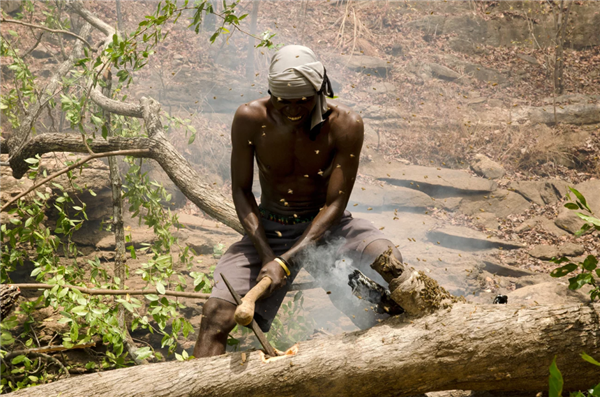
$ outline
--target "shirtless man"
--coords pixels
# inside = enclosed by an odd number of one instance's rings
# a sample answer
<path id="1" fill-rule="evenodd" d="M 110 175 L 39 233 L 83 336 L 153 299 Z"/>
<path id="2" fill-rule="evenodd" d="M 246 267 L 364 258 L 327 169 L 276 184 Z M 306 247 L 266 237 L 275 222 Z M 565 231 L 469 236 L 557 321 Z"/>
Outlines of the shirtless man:
<path id="1" fill-rule="evenodd" d="M 231 164 L 233 199 L 238 216 L 246 232 L 242 240 L 232 245 L 221 259 L 215 270 L 215 285 L 211 297 L 203 307 L 203 316 L 194 354 L 196 358 L 224 354 L 228 335 L 235 325 L 234 314 L 236 306 L 220 275 L 225 274 L 235 290 L 243 296 L 263 277 L 272 278 L 270 296 L 257 302 L 255 318 L 263 331 L 267 331 L 294 278 L 302 266 L 299 259 L 303 250 L 332 238 L 343 238 L 342 252 L 354 255 L 359 266 L 371 263 L 375 257 L 394 245 L 369 221 L 353 218 L 346 208 L 356 177 L 364 134 L 362 118 L 345 106 L 326 100 L 326 96 L 332 97 L 333 93 L 324 68 L 309 48 L 291 45 L 280 49 L 272 58 L 269 76 L 270 96 L 240 106 L 233 119 Z M 259 207 L 252 192 L 254 157 L 258 164 L 262 193 Z M 403 260 L 395 247 L 392 252 L 399 261 Z"/>

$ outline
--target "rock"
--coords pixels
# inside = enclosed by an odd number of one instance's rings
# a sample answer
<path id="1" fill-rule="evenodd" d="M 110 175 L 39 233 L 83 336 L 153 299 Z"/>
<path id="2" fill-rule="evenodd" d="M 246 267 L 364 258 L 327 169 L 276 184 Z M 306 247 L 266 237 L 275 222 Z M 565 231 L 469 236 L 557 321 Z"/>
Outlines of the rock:
<path id="1" fill-rule="evenodd" d="M 495 214 L 485 212 L 487 213 L 482 213 L 476 216 L 475 216 L 473 221 L 475 224 L 482 225 L 487 229 L 490 230 L 497 230 L 499 227 L 499 223 Z"/>
<path id="2" fill-rule="evenodd" d="M 51 58 L 52 56 L 51 51 L 42 44 L 39 44 L 31 53 L 31 55 L 35 58 L 40 59 Z"/>
<path id="3" fill-rule="evenodd" d="M 174 236 L 178 238 L 183 243 L 195 251 L 196 254 L 201 255 L 213 254 L 214 250 L 214 247 L 218 244 L 217 240 L 212 238 L 209 234 L 198 231 L 191 229 L 180 229 L 173 233 Z"/>
<path id="4" fill-rule="evenodd" d="M 504 265 L 491 260 L 484 260 L 484 270 L 488 271 L 489 273 L 504 277 L 525 277 L 530 276 L 538 274 L 524 269 L 520 269 L 513 267 Z"/>
<path id="5" fill-rule="evenodd" d="M 384 82 L 374 82 L 376 83 L 372 84 L 370 89 L 374 91 L 374 93 L 381 93 L 379 94 L 387 93 L 392 94 L 396 92 L 396 88 L 393 84 Z"/>
<path id="6" fill-rule="evenodd" d="M 62 186 L 65 190 L 76 202 L 80 200 L 86 204 L 86 213 L 89 221 L 108 219 L 112 214 L 112 192 L 110 186 L 110 174 L 109 167 L 103 161 L 95 159 L 88 162 L 81 172 L 77 171 L 73 171 L 73 183 L 72 185 L 65 173 L 52 181 Z M 48 155 L 44 155 L 40 169 L 45 171 L 50 174 L 64 168 L 62 161 L 69 160 L 74 161 L 75 159 L 85 157 L 81 154 L 75 154 L 65 153 L 64 158 Z M 50 185 L 55 195 L 62 195 L 63 191 L 55 185 Z M 83 191 L 78 190 L 74 185 L 79 186 Z"/>
<path id="7" fill-rule="evenodd" d="M 440 79 L 452 81 L 457 79 L 462 76 L 453 70 L 445 66 L 440 65 L 435 63 L 429 63 L 428 65 L 430 69 L 433 76 Z"/>
<path id="8" fill-rule="evenodd" d="M 585 252 L 585 251 L 584 247 L 578 244 L 572 243 L 566 243 L 558 247 L 560 257 L 561 256 L 575 257 L 581 255 Z"/>
<path id="9" fill-rule="evenodd" d="M 541 259 L 548 260 L 554 257 L 558 258 L 563 256 L 574 257 L 581 255 L 585 252 L 584 247 L 580 245 L 573 243 L 566 243 L 558 247 L 555 246 L 541 245 L 536 246 L 529 251 L 529 255 Z"/>
<path id="10" fill-rule="evenodd" d="M 537 59 L 531 56 L 523 54 L 516 54 L 517 57 L 531 64 L 535 65 L 539 65 Z"/>
<path id="11" fill-rule="evenodd" d="M 492 179 L 498 179 L 504 176 L 505 172 L 504 168 L 499 164 L 493 161 L 485 155 L 481 154 L 476 154 L 475 159 L 471 166 L 474 172 L 481 176 Z"/>
<path id="12" fill-rule="evenodd" d="M 564 196 L 564 187 L 567 183 L 560 181 L 516 181 L 511 183 L 511 187 L 518 193 L 528 200 L 542 206 L 549 204 L 553 204 Z"/>
<path id="13" fill-rule="evenodd" d="M 458 226 L 445 226 L 442 228 L 429 231 L 427 234 L 428 239 L 433 242 L 439 242 L 440 245 L 457 249 L 470 250 L 480 250 L 496 248 L 513 249 L 521 248 L 525 247 L 522 243 L 504 241 L 487 235 L 475 230 L 466 227 Z"/>
<path id="14" fill-rule="evenodd" d="M 531 256 L 539 259 L 548 260 L 560 256 L 559 253 L 558 247 L 554 246 L 544 245 L 538 245 L 529 250 L 528 253 Z"/>
<path id="15" fill-rule="evenodd" d="M 8 14 L 12 14 L 21 9 L 22 1 L 19 1 L 13 0 L 11 1 L 1 1 L 0 4 L 2 11 Z"/>
<path id="16" fill-rule="evenodd" d="M 446 198 L 440 199 L 438 202 L 443 208 L 449 211 L 456 211 L 459 207 L 462 200 L 462 197 L 448 197 Z"/>
<path id="17" fill-rule="evenodd" d="M 519 214 L 529 209 L 530 205 L 528 201 L 518 194 L 504 190 L 500 190 L 495 192 L 486 199 L 476 196 L 463 198 L 459 207 L 459 211 L 467 215 L 475 216 L 475 217 L 487 212 L 495 214 L 498 218 L 504 218 L 511 214 Z"/>
<path id="18" fill-rule="evenodd" d="M 600 214 L 600 179 L 591 179 L 575 186 L 574 188 L 584 195 L 589 206 L 593 213 Z M 563 207 L 554 222 L 557 226 L 573 234 L 579 230 L 584 223 L 584 221 L 575 214 L 581 211 L 574 211 Z M 573 193 L 569 194 L 573 200 L 575 197 Z"/>
<path id="19" fill-rule="evenodd" d="M 471 76 L 475 79 L 482 82 L 489 82 L 504 83 L 508 80 L 505 74 L 497 70 L 488 68 L 480 64 L 470 63 L 463 60 L 453 55 L 448 54 L 443 57 L 444 63 L 455 70 L 463 70 L 463 73 Z M 466 42 L 460 39 L 456 39 L 456 45 L 463 47 L 459 52 L 473 52 L 477 50 L 477 46 L 471 42 Z"/>
<path id="20" fill-rule="evenodd" d="M 549 232 L 559 237 L 566 236 L 570 233 L 556 226 L 554 222 L 544 216 L 537 216 L 527 220 L 514 229 L 518 233 L 525 232 L 531 230 L 535 227 L 537 227 L 547 232 Z"/>
<path id="21" fill-rule="evenodd" d="M 558 304 L 589 303 L 589 296 L 581 291 L 575 291 L 569 290 L 567 282 L 553 280 L 545 282 L 538 283 L 520 288 L 508 293 L 508 304 L 516 306 L 525 305 L 547 305 Z"/>
<path id="22" fill-rule="evenodd" d="M 379 160 L 365 165 L 362 170 L 366 174 L 370 175 L 394 185 L 420 190 L 433 197 L 445 197 L 466 194 L 489 193 L 496 189 L 496 182 L 473 176 L 464 171 L 435 167 L 428 167 L 412 165 L 406 166 L 396 166 L 391 170 L 387 161 Z"/>
<path id="23" fill-rule="evenodd" d="M 375 73 L 381 76 L 385 76 L 387 71 L 391 69 L 392 65 L 385 60 L 377 57 L 367 56 L 365 55 L 357 56 L 344 55 L 339 57 L 342 65 L 349 69 L 357 72 L 370 73 Z"/>
<path id="24" fill-rule="evenodd" d="M 349 203 L 348 209 L 365 212 L 371 207 L 374 211 L 391 210 L 396 209 L 400 211 L 411 212 L 420 212 L 429 207 L 433 207 L 435 203 L 430 196 L 422 192 L 416 190 L 403 187 L 393 186 L 385 186 L 385 188 L 378 186 L 358 184 L 354 186 Z"/>
<path id="25" fill-rule="evenodd" d="M 404 50 L 402 45 L 400 44 L 393 44 L 391 48 L 391 55 L 395 57 L 404 55 Z"/>
<path id="26" fill-rule="evenodd" d="M 569 232 L 572 234 L 576 233 L 581 227 L 584 223 L 573 211 L 563 208 L 554 222 L 556 226 Z"/>
<path id="27" fill-rule="evenodd" d="M 558 123 L 580 125 L 595 124 L 600 123 L 600 104 L 577 104 L 573 105 L 556 106 L 556 119 Z M 513 122 L 523 123 L 529 121 L 534 124 L 554 124 L 555 120 L 554 115 L 554 107 L 550 105 L 539 107 L 522 107 L 513 113 Z"/>

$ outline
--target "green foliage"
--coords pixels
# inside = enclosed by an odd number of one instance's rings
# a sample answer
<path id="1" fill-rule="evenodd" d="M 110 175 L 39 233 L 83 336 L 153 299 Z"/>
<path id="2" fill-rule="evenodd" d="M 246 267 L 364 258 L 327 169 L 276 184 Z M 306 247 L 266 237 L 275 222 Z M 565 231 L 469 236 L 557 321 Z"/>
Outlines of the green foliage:
<path id="1" fill-rule="evenodd" d="M 562 394 L 564 382 L 562 375 L 556 364 L 556 357 L 554 357 L 549 369 L 550 374 L 549 379 L 549 397 L 562 397 Z M 570 397 L 600 397 L 600 383 L 585 392 L 578 391 L 570 393 Z M 600 367 L 600 363 L 590 356 L 585 353 L 581 353 L 581 357 L 586 361 L 592 364 Z"/>
<path id="2" fill-rule="evenodd" d="M 600 297 L 600 281 L 596 280 L 600 277 L 600 269 L 598 266 L 598 258 L 594 255 L 588 255 L 583 261 L 576 264 L 571 262 L 569 258 L 565 257 L 559 258 L 553 258 L 551 261 L 562 266 L 555 269 L 551 272 L 551 277 L 563 277 L 578 270 L 580 272 L 569 278 L 569 289 L 576 290 L 581 288 L 586 285 L 590 285 L 592 288 L 590 292 L 590 297 L 592 301 Z M 589 213 L 589 215 L 578 212 L 577 215 L 586 222 L 576 234 L 579 236 L 592 230 L 600 231 L 600 219 L 596 218 L 587 203 L 586 199 L 580 192 L 573 188 L 568 187 L 575 196 L 575 201 L 566 203 L 565 207 L 572 210 L 578 211 L 580 210 Z M 571 200 L 570 194 L 566 196 Z"/>
<path id="3" fill-rule="evenodd" d="M 273 322 L 270 330 L 266 335 L 268 341 L 276 348 L 280 350 L 285 351 L 298 341 L 304 340 L 313 333 L 314 327 L 314 320 L 305 311 L 303 305 L 305 301 L 301 290 L 294 296 L 293 300 L 281 306 L 282 313 L 278 313 Z M 236 352 L 241 343 L 241 339 L 253 334 L 250 328 L 237 326 L 237 324 L 228 336 L 227 343 L 228 346 L 232 346 Z"/>
<path id="4" fill-rule="evenodd" d="M 172 233 L 179 224 L 177 217 L 163 205 L 172 199 L 163 186 L 149 179 L 142 169 L 142 162 L 133 158 L 125 158 L 129 168 L 124 181 L 124 196 L 134 217 L 153 230 L 157 238 L 154 242 L 135 249 L 131 235 L 126 235 L 126 246 L 132 259 L 143 256 L 144 261 L 135 273 L 144 280 L 149 293 L 140 300 L 129 295 L 121 296 L 86 295 L 68 286 L 115 289 L 124 281 L 112 276 L 112 270 L 97 258 L 83 260 L 82 255 L 72 238 L 74 232 L 81 228 L 87 220 L 87 205 L 74 197 L 73 192 L 95 193 L 82 182 L 77 170 L 67 172 L 67 186 L 52 181 L 53 196 L 44 187 L 21 199 L 8 211 L 9 221 L 0 227 L 0 234 L 2 239 L 0 277 L 2 283 L 8 283 L 12 272 L 26 263 L 33 265 L 32 277 L 54 287 L 45 290 L 39 299 L 23 301 L 12 316 L 2 319 L 0 325 L 2 348 L 0 355 L 3 359 L 9 350 L 19 342 L 30 348 L 41 347 L 34 331 L 39 326 L 33 314 L 41 308 L 50 307 L 56 311 L 54 318 L 68 327 L 59 340 L 67 347 L 88 342 L 99 335 L 107 349 L 98 362 L 88 362 L 85 367 L 89 370 L 100 370 L 127 366 L 132 363 L 124 347 L 124 330 L 119 326 L 118 315 L 121 307 L 128 311 L 131 331 L 140 328 L 162 335 L 162 346 L 175 353 L 179 336 L 187 337 L 193 330 L 192 325 L 179 313 L 184 306 L 175 299 L 170 299 L 164 294 L 168 290 L 184 291 L 190 280 L 180 272 L 192 270 L 196 254 L 186 246 L 181 246 Z M 144 18 L 133 33 L 113 36 L 102 52 L 92 53 L 87 46 L 83 47 L 84 55 L 63 78 L 60 89 L 43 104 L 51 109 L 58 103 L 72 129 L 79 130 L 86 141 L 99 135 L 107 140 L 108 132 L 102 110 L 91 105 L 87 81 L 103 86 L 102 73 L 108 66 L 119 79 L 111 97 L 125 101 L 127 95 L 120 95 L 121 90 L 132 82 L 132 74 L 146 66 L 157 45 L 168 36 L 162 30 L 167 23 L 176 23 L 184 10 L 194 9 L 189 25 L 198 33 L 203 18 L 208 12 L 222 18 L 222 24 L 210 38 L 212 43 L 222 34 L 238 29 L 247 15 L 235 16 L 235 8 L 239 2 L 223 3 L 223 11 L 217 15 L 209 0 L 197 0 L 192 7 L 188 1 L 165 0 L 158 3 L 156 11 Z M 14 129 L 19 128 L 32 105 L 39 101 L 40 87 L 36 87 L 36 79 L 22 58 L 19 34 L 8 29 L 8 35 L 0 35 L 0 56 L 7 59 L 15 88 L 3 92 L 0 98 L 0 110 Z M 47 371 L 42 359 L 20 355 L 1 362 L 0 391 L 8 392 L 58 379 L 60 375 Z M 70 18 L 63 12 L 64 2 L 37 2 L 25 0 L 17 19 L 30 19 L 34 15 L 43 15 L 45 27 L 70 30 Z M 112 114 L 110 127 L 116 136 L 137 137 L 144 135 L 140 120 Z M 209 274 L 190 272 L 195 290 L 210 294 L 214 267 Z M 196 131 L 190 120 L 167 118 L 166 128 L 185 128 L 190 144 L 195 141 Z M 27 177 L 32 180 L 47 176 L 38 157 L 26 159 L 30 168 Z M 139 359 L 162 358 L 161 354 L 147 346 L 135 351 Z M 265 32 L 256 47 L 277 48 L 272 41 L 274 34 Z M 56 222 L 48 225 L 46 217 L 51 211 Z M 175 356 L 179 361 L 191 358 L 184 352 Z M 297 310 L 295 302 L 287 311 Z M 111 221 L 102 226 L 111 230 Z M 224 247 L 217 247 L 216 252 L 221 252 Z"/>
<path id="5" fill-rule="evenodd" d="M 550 374 L 549 379 L 549 397 L 562 397 L 563 379 L 561 372 L 558 369 L 556 365 L 556 358 L 555 356 L 549 369 Z"/>
<path id="6" fill-rule="evenodd" d="M 302 291 L 298 291 L 295 295 L 292 301 L 283 304 L 281 308 L 283 311 L 282 316 L 278 315 L 273 322 L 270 330 L 267 334 L 267 338 L 278 350 L 286 350 L 298 341 L 304 340 L 313 333 L 314 327 L 314 320 L 303 309 L 304 299 Z"/>

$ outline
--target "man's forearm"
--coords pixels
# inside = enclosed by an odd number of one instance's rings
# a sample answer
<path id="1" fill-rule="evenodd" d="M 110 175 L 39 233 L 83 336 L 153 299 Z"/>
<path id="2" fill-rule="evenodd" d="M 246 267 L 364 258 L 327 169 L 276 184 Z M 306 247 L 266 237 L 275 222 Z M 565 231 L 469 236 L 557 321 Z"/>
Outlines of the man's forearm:
<path id="1" fill-rule="evenodd" d="M 240 191 L 233 194 L 233 199 L 238 217 L 245 231 L 250 238 L 263 262 L 269 261 L 274 258 L 274 254 L 269 244 L 263 227 L 259 210 L 252 192 L 246 192 Z"/>
<path id="2" fill-rule="evenodd" d="M 319 213 L 313 220 L 311 224 L 293 246 L 284 254 L 280 256 L 287 261 L 293 261 L 293 258 L 304 249 L 317 243 L 321 240 L 327 231 L 333 226 L 338 223 L 344 211 L 345 207 L 340 204 L 334 204 L 327 206 L 326 204 Z"/>

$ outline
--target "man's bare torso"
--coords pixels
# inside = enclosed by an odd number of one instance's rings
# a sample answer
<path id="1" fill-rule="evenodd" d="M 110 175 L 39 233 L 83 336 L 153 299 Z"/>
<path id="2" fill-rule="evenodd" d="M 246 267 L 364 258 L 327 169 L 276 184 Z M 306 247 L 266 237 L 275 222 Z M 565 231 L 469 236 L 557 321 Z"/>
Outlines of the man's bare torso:
<path id="1" fill-rule="evenodd" d="M 345 128 L 350 120 L 350 110 L 345 106 L 327 101 L 332 112 L 324 122 L 319 133 L 314 141 L 310 140 L 307 126 L 293 126 L 281 119 L 281 116 L 272 110 L 269 98 L 262 98 L 248 104 L 253 126 L 248 126 L 248 144 L 254 146 L 262 192 L 261 206 L 270 211 L 285 215 L 303 215 L 317 212 L 325 203 L 327 188 L 332 170 L 337 166 L 333 162 L 340 139 L 352 128 Z"/>

